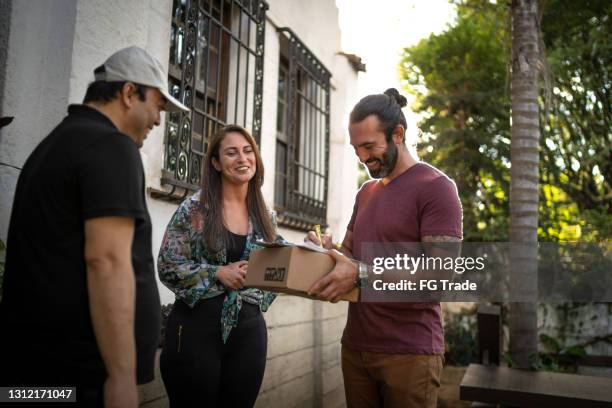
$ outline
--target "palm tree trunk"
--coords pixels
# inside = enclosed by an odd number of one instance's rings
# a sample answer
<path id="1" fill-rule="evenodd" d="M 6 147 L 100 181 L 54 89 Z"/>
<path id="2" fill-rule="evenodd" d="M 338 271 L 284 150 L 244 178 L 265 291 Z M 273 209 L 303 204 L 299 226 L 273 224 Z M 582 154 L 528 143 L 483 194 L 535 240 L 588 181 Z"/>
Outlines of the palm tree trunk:
<path id="1" fill-rule="evenodd" d="M 512 110 L 511 145 L 510 227 L 512 282 L 511 288 L 514 299 L 518 296 L 525 301 L 510 304 L 510 354 L 515 364 L 520 368 L 529 368 L 531 359 L 537 354 L 537 304 L 535 303 L 537 291 L 537 254 L 539 145 L 538 71 L 540 64 L 538 15 L 537 0 L 512 0 L 512 55 L 511 88 Z"/>

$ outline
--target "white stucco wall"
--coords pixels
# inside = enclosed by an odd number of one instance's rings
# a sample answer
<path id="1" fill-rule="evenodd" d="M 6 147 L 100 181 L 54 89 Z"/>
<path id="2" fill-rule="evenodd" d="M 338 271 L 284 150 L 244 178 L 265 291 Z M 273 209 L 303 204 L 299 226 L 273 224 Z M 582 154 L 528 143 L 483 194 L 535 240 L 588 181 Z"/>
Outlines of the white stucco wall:
<path id="1" fill-rule="evenodd" d="M 275 162 L 276 130 L 277 105 L 276 103 L 278 90 L 279 60 L 280 47 L 275 26 L 268 21 L 266 25 L 265 39 L 263 95 L 262 108 L 262 134 L 260 142 L 260 149 L 263 163 L 265 167 L 264 182 L 262 190 L 263 194 L 266 199 L 269 206 L 273 204 L 274 190 L 274 176 L 275 170 L 273 166 Z"/>
<path id="2" fill-rule="evenodd" d="M 72 54 L 72 40 L 74 36 L 76 0 L 57 0 L 52 2 L 44 0 L 13 1 L 11 13 L 3 103 L 0 109 L 2 115 L 16 117 L 8 127 L 2 129 L 0 144 L 0 161 L 21 168 L 32 150 L 61 120 L 66 114 L 70 72 L 67 68 Z M 10 167 L 0 166 L 0 239 L 6 240 L 13 197 L 19 171 Z"/>
<path id="3" fill-rule="evenodd" d="M 344 56 L 336 55 L 334 59 L 334 66 L 333 71 L 337 77 L 332 80 L 333 90 L 331 98 L 330 166 L 328 199 L 328 221 L 335 241 L 342 242 L 353 209 L 354 201 L 357 192 L 358 166 L 358 161 L 353 149 L 349 142 L 348 125 L 350 112 L 358 99 L 357 95 L 358 91 L 356 81 L 356 73 Z M 340 80 L 345 78 L 351 78 L 350 81 Z"/>
<path id="4" fill-rule="evenodd" d="M 326 0 L 312 0 L 306 1 L 290 0 L 269 0 L 269 6 L 268 17 L 280 27 L 288 27 L 292 29 L 326 67 L 331 70 L 334 66 L 333 61 L 336 55 L 341 49 L 340 29 L 338 23 L 338 10 L 334 1 Z M 351 76 L 342 79 L 351 82 Z M 332 75 L 338 80 L 336 75 L 332 70 Z"/>

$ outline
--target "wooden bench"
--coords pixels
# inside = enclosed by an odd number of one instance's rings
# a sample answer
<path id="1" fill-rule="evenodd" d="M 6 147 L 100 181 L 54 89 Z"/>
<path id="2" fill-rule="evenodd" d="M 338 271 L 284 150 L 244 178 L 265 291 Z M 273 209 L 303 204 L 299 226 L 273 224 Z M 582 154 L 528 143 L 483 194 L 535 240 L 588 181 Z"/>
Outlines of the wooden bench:
<path id="1" fill-rule="evenodd" d="M 479 305 L 477 315 L 479 364 L 470 364 L 460 384 L 460 400 L 474 401 L 473 407 L 494 407 L 501 404 L 517 407 L 612 407 L 612 379 L 608 378 L 548 372 L 539 372 L 503 367 L 499 367 L 501 351 L 501 311 L 499 306 Z"/>
<path id="2" fill-rule="evenodd" d="M 468 368 L 460 385 L 460 399 L 464 400 L 507 405 L 518 407 L 612 407 L 612 379 L 608 378 L 549 372 L 538 372 L 502 367 L 486 366 L 478 364 L 471 364 Z"/>

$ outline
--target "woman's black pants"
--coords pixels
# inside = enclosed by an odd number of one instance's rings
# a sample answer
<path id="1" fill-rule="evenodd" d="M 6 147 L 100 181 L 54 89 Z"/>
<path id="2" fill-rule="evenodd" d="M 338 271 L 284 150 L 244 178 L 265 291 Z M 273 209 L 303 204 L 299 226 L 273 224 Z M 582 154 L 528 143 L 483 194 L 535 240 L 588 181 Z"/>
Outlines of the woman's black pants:
<path id="1" fill-rule="evenodd" d="M 258 306 L 243 302 L 237 325 L 230 333 L 227 343 L 222 343 L 221 330 L 221 311 L 224 296 L 218 296 L 214 298 L 201 300 L 192 310 L 180 300 L 176 301 L 168 319 L 163 350 L 160 363 L 162 376 L 170 402 L 170 408 L 187 407 L 252 407 L 256 400 L 262 381 L 265 368 L 267 348 L 267 331 L 265 322 Z"/>

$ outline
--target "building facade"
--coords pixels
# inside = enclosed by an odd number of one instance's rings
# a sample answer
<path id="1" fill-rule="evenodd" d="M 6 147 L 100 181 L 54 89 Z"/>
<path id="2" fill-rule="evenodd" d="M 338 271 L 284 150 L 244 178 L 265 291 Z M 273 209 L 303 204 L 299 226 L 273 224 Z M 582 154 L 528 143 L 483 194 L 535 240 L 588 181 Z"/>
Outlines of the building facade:
<path id="1" fill-rule="evenodd" d="M 162 124 L 151 132 L 141 151 L 146 177 L 148 204 L 153 224 L 153 251 L 156 256 L 167 223 L 182 199 L 197 190 L 208 137 L 222 125 L 235 122 L 248 128 L 258 141 L 266 168 L 263 191 L 269 206 L 277 211 L 281 234 L 290 241 L 302 241 L 305 232 L 315 224 L 326 225 L 338 241 L 342 238 L 350 217 L 357 186 L 357 165 L 346 131 L 348 115 L 357 98 L 357 75 L 362 66 L 341 53 L 338 11 L 334 0 L 267 0 L 72 0 L 0 1 L 0 115 L 16 117 L 12 124 L 0 131 L 0 239 L 6 240 L 12 200 L 19 170 L 34 147 L 63 119 L 69 103 L 80 103 L 93 76 L 92 70 L 115 50 L 137 44 L 168 65 L 169 90 L 193 110 L 188 114 L 162 115 Z M 266 314 L 269 336 L 267 369 L 257 406 L 343 406 L 344 399 L 339 361 L 340 337 L 346 318 L 346 303 L 331 304 L 281 295 Z M 143 390 L 143 400 L 147 406 L 164 406 L 163 389 L 158 382 Z M 162 304 L 173 303 L 173 294 L 160 284 Z"/>

